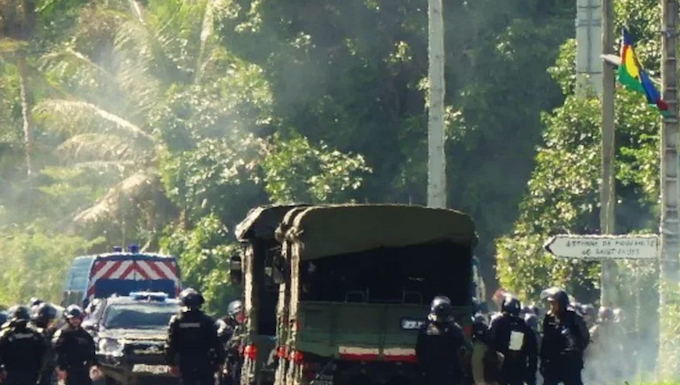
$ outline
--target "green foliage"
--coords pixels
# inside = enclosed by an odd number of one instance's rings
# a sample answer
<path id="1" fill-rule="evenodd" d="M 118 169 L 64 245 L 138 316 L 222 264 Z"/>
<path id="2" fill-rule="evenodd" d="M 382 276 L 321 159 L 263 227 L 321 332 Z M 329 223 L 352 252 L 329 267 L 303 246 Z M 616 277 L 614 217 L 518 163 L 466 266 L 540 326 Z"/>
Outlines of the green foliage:
<path id="1" fill-rule="evenodd" d="M 234 140 L 220 139 L 206 139 L 198 143 L 196 150 L 174 155 L 168 154 L 164 157 L 164 182 L 167 190 L 177 205 L 187 211 L 187 220 L 194 222 L 206 215 L 214 213 L 224 222 L 232 226 L 245 217 L 248 209 L 256 205 L 263 197 L 257 166 L 263 149 L 261 141 L 251 135 Z"/>
<path id="2" fill-rule="evenodd" d="M 313 147 L 307 139 L 295 134 L 292 139 L 284 140 L 278 135 L 274 137 L 275 145 L 262 164 L 265 174 L 266 190 L 274 203 L 310 202 L 315 203 L 339 203 L 352 201 L 353 192 L 359 188 L 363 180 L 363 176 L 371 171 L 366 165 L 362 156 L 344 154 L 336 150 L 329 149 L 327 145 L 322 142 L 318 148 Z"/>
<path id="3" fill-rule="evenodd" d="M 9 226 L 0 227 L 0 263 L 3 267 L 0 282 L 0 304 L 11 305 L 25 301 L 34 296 L 57 302 L 61 301 L 62 286 L 72 258 L 83 253 L 102 242 L 101 237 L 90 241 L 78 236 L 70 236 L 57 233 L 39 223 L 25 227 Z"/>
<path id="4" fill-rule="evenodd" d="M 226 240 L 231 238 L 228 230 L 216 215 L 209 215 L 200 219 L 192 230 L 169 229 L 168 234 L 161 242 L 162 250 L 179 258 L 184 287 L 192 287 L 201 291 L 206 298 L 206 309 L 213 314 L 224 314 L 229 301 L 239 298 L 240 294 L 236 288 L 229 286 L 230 281 L 228 273 L 229 257 L 234 254 L 238 246 Z"/>
<path id="5" fill-rule="evenodd" d="M 231 236 L 218 229 L 223 224 L 233 228 L 251 207 L 270 202 L 394 202 L 424 204 L 426 199 L 427 129 L 426 91 L 427 55 L 427 10 L 422 2 L 375 0 L 319 1 L 309 5 L 293 1 L 216 1 L 154 0 L 131 3 L 126 0 L 66 1 L 44 0 L 37 6 L 43 20 L 35 32 L 37 47 L 27 51 L 29 62 L 35 65 L 31 98 L 37 103 L 35 137 L 39 176 L 24 181 L 23 137 L 15 67 L 0 60 L 0 124 L 13 128 L 0 133 L 0 223 L 29 223 L 39 218 L 89 239 L 104 234 L 109 243 L 142 238 L 150 249 L 157 248 L 164 227 L 163 246 L 182 257 L 189 283 L 205 289 L 212 309 L 218 310 L 226 297 L 227 269 L 217 260 L 226 256 L 226 249 L 203 259 L 201 252 L 230 244 Z M 526 214 L 532 202 L 520 205 L 542 136 L 541 112 L 562 104 L 564 97 L 546 69 L 556 61 L 560 45 L 573 34 L 574 3 L 548 0 L 456 1 L 446 8 L 447 85 L 446 116 L 450 206 L 473 214 L 482 240 L 478 253 L 485 267 L 492 267 L 496 236 L 507 233 L 514 222 L 543 221 L 517 234 L 525 240 L 538 240 L 557 223 L 565 228 L 596 226 L 587 210 L 594 182 L 589 174 L 580 179 L 564 170 L 559 176 L 568 179 L 544 188 L 538 179 L 530 186 L 547 200 L 570 199 L 557 210 Z M 631 165 L 618 171 L 629 192 L 620 196 L 643 211 L 653 206 L 652 168 L 646 168 L 655 136 L 623 136 L 619 156 Z M 561 145 L 535 171 L 536 178 L 550 177 L 550 169 L 572 159 L 565 155 L 578 141 L 565 132 L 570 128 L 586 130 L 587 144 L 577 155 L 596 153 L 590 142 L 596 141 L 596 114 L 577 124 L 568 120 L 568 113 L 597 108 L 570 101 L 573 109 L 543 121 L 556 125 L 551 134 Z M 573 57 L 563 49 L 558 66 L 565 76 L 557 81 L 568 84 Z M 623 125 L 645 125 L 644 117 L 622 114 Z M 617 12 L 649 13 L 642 6 L 618 6 Z M 577 158 L 591 173 L 594 158 Z M 540 274 L 547 262 L 521 271 Z M 594 273 L 590 265 L 577 270 L 585 278 Z M 577 189 L 568 185 L 574 181 L 585 195 L 571 198 Z M 563 267 L 555 276 L 565 277 L 571 272 Z M 555 221 L 550 215 L 573 215 Z"/>

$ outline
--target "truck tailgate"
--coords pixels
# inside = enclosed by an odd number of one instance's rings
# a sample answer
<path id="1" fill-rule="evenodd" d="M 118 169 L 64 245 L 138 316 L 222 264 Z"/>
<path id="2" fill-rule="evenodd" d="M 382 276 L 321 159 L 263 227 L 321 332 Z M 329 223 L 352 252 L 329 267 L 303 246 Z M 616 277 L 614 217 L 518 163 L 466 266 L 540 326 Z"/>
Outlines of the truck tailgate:
<path id="1" fill-rule="evenodd" d="M 299 308 L 297 349 L 327 357 L 342 357 L 348 359 L 413 360 L 415 355 L 414 349 L 420 323 L 425 320 L 430 307 L 425 305 L 397 304 L 337 303 L 321 302 L 302 302 Z M 470 307 L 455 308 L 458 322 L 464 324 L 470 324 Z"/>

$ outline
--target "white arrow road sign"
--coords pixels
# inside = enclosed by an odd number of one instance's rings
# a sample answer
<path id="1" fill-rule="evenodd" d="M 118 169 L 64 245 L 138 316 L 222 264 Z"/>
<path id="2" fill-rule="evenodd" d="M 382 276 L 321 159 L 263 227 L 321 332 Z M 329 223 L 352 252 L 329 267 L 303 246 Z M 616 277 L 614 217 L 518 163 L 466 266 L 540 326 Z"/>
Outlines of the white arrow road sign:
<path id="1" fill-rule="evenodd" d="M 565 258 L 598 260 L 613 259 L 654 259 L 658 258 L 659 252 L 659 237 L 656 235 L 648 235 L 641 234 L 637 235 L 611 235 L 557 235 L 553 237 L 544 245 L 545 249 L 556 257 Z"/>

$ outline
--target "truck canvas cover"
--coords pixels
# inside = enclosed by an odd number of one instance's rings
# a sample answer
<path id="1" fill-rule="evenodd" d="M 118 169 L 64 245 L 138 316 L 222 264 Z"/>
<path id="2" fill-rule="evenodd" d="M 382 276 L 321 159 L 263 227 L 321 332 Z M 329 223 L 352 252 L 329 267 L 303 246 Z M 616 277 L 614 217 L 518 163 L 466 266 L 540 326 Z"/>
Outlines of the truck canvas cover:
<path id="1" fill-rule="evenodd" d="M 302 260 L 310 260 L 330 256 L 388 247 L 397 247 L 446 241 L 472 247 L 476 245 L 477 240 L 474 223 L 469 215 L 454 210 L 426 208 L 421 206 L 397 205 L 338 205 L 336 206 L 317 206 L 311 207 L 295 217 L 291 227 L 285 231 L 285 241 L 297 244 L 300 248 L 300 256 Z"/>
<path id="2" fill-rule="evenodd" d="M 251 210 L 243 221 L 236 226 L 235 235 L 239 242 L 245 242 L 252 239 L 269 240 L 274 240 L 274 234 L 282 219 L 289 210 L 300 207 L 307 207 L 310 205 L 300 204 L 292 204 L 290 205 L 281 205 L 261 206 Z"/>

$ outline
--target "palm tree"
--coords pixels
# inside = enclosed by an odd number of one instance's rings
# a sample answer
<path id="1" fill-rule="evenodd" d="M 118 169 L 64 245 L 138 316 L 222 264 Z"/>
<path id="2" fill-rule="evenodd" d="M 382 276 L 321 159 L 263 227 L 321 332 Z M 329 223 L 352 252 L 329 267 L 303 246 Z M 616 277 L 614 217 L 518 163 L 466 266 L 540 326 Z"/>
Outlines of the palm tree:
<path id="1" fill-rule="evenodd" d="M 97 203 L 73 215 L 76 223 L 89 224 L 104 221 L 118 223 L 124 233 L 133 231 L 132 227 L 141 217 L 154 218 L 154 208 L 145 207 L 145 212 L 132 209 L 146 202 L 157 202 L 167 207 L 167 201 L 156 166 L 166 145 L 154 129 L 151 120 L 154 112 L 164 107 L 167 94 L 177 87 L 201 86 L 214 79 L 218 70 L 226 67 L 224 49 L 217 44 L 213 35 L 213 13 L 221 2 L 178 0 L 150 1 L 148 7 L 142 7 L 133 0 L 94 4 L 84 9 L 77 33 L 60 49 L 43 57 L 43 69 L 50 77 L 56 77 L 67 97 L 43 99 L 35 108 L 41 123 L 66 139 L 56 150 L 65 164 L 81 167 L 94 167 L 116 172 L 118 181 Z"/>
<path id="2" fill-rule="evenodd" d="M 20 92 L 26 162 L 27 174 L 31 175 L 33 168 L 32 154 L 33 150 L 33 132 L 30 100 L 29 95 L 29 67 L 27 61 L 26 47 L 34 31 L 36 23 L 36 2 L 32 0 L 0 0 L 0 58 L 5 57 L 17 66 Z"/>

